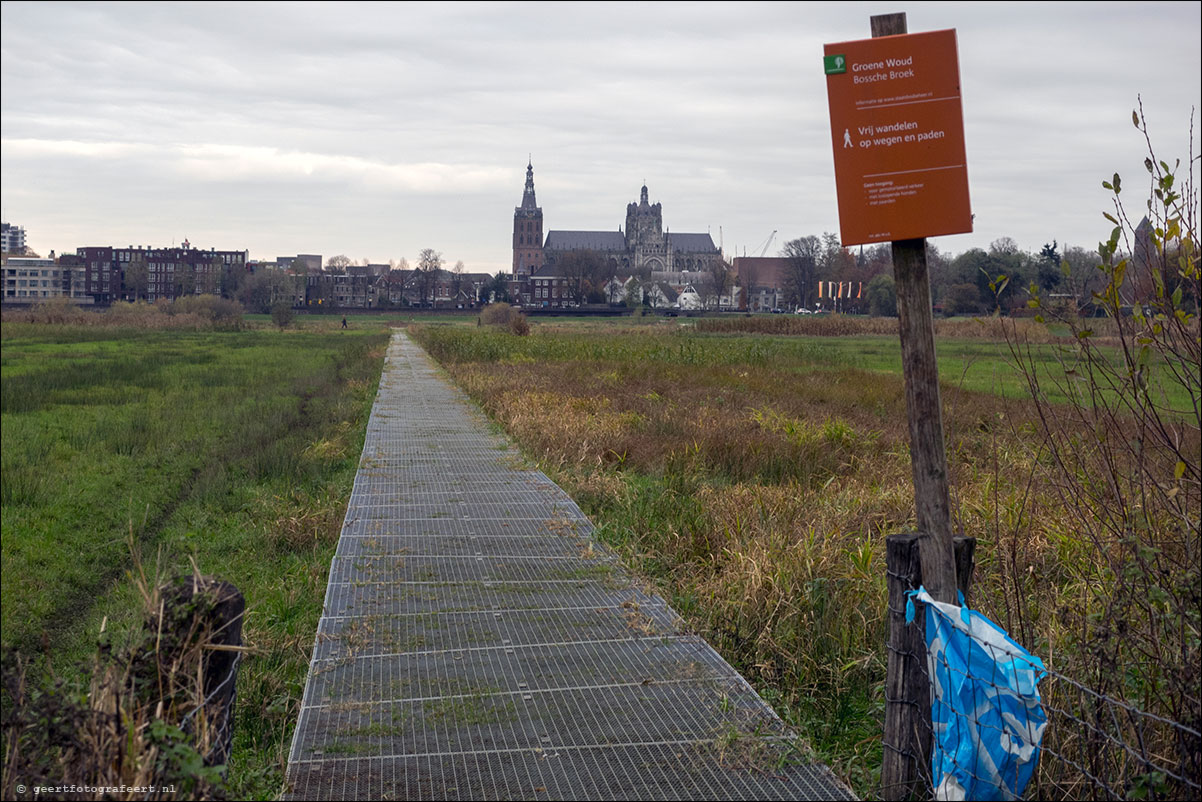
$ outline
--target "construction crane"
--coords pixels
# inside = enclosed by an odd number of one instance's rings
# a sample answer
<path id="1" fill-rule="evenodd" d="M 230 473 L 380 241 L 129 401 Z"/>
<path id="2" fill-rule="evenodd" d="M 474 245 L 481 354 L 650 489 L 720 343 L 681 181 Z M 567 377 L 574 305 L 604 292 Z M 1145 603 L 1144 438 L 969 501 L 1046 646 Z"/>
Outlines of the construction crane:
<path id="1" fill-rule="evenodd" d="M 763 257 L 772 243 L 777 233 L 777 230 L 773 230 L 772 232 L 764 243 L 757 255 L 759 257 Z"/>

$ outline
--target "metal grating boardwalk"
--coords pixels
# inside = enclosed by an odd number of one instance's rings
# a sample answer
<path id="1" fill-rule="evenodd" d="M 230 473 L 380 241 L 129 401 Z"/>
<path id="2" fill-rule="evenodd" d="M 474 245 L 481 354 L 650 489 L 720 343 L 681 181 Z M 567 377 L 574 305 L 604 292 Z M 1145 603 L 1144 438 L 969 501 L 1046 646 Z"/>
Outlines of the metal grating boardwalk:
<path id="1" fill-rule="evenodd" d="M 516 451 L 403 333 L 392 341 L 368 428 L 364 451 L 333 565 L 288 768 L 289 799 L 852 799 L 850 792 L 823 766 L 799 760 L 781 721 L 736 672 L 701 639 L 684 631 L 680 618 L 662 599 L 632 582 L 612 553 L 591 539 L 592 526 L 571 499 L 541 473 L 516 467 Z"/>

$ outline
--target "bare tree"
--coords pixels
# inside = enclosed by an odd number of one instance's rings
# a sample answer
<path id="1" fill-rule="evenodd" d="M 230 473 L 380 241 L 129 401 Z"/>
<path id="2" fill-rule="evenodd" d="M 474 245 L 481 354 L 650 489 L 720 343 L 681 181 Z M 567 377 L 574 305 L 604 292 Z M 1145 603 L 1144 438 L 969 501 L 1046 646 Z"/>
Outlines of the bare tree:
<path id="1" fill-rule="evenodd" d="M 175 265 L 173 273 L 172 290 L 172 297 L 177 298 L 194 294 L 196 290 L 196 272 L 194 267 L 190 262 L 182 261 Z"/>
<path id="2" fill-rule="evenodd" d="M 463 260 L 458 260 L 452 269 L 452 276 L 451 280 L 453 296 L 456 304 L 459 302 L 459 296 L 463 289 L 465 266 Z"/>
<path id="3" fill-rule="evenodd" d="M 338 273 L 344 273 L 348 267 L 353 264 L 353 260 L 345 255 L 340 254 L 327 259 L 326 266 L 330 271 Z"/>
<path id="4" fill-rule="evenodd" d="M 221 297 L 235 299 L 239 291 L 249 274 L 244 264 L 230 263 L 225 263 L 221 257 L 214 256 L 214 266 L 219 273 L 221 285 Z"/>
<path id="5" fill-rule="evenodd" d="M 222 262 L 216 257 L 204 265 L 197 282 L 198 288 L 201 293 L 208 294 L 219 294 L 221 288 L 222 270 Z"/>
<path id="6" fill-rule="evenodd" d="M 1064 249 L 1061 267 L 1064 276 L 1063 283 L 1075 298 L 1079 309 L 1090 307 L 1094 293 L 1100 293 L 1107 285 L 1107 277 L 1105 272 L 1096 267 L 1102 263 L 1100 253 L 1077 246 L 1069 246 Z"/>
<path id="7" fill-rule="evenodd" d="M 303 280 L 298 277 L 288 275 L 284 270 L 264 268 L 247 277 L 237 292 L 237 298 L 247 309 L 261 313 L 270 313 L 277 305 L 284 304 L 289 308 L 294 304 L 298 282 Z"/>
<path id="8" fill-rule="evenodd" d="M 820 266 L 824 253 L 822 241 L 813 234 L 786 242 L 782 252 L 787 260 L 787 273 L 785 279 L 785 290 L 787 302 L 792 306 L 810 307 L 817 296 L 816 287 Z"/>
<path id="9" fill-rule="evenodd" d="M 758 268 L 750 266 L 755 263 L 746 263 L 741 265 L 736 279 L 741 289 L 741 300 L 742 308 L 749 312 L 753 311 L 753 293 L 760 280 L 760 272 Z"/>
<path id="10" fill-rule="evenodd" d="M 556 267 L 559 272 L 568 282 L 567 289 L 569 297 L 576 303 L 582 303 L 590 293 L 604 284 L 607 268 L 607 262 L 600 254 L 592 250 L 572 250 L 558 259 Z"/>
<path id="11" fill-rule="evenodd" d="M 1019 253 L 1020 249 L 1014 239 L 1008 236 L 1003 236 L 990 243 L 990 253 L 997 255 L 1010 255 Z"/>
<path id="12" fill-rule="evenodd" d="M 134 251 L 124 271 L 124 283 L 126 291 L 132 296 L 131 300 L 135 301 L 146 298 L 149 284 L 149 275 L 148 266 L 141 251 Z"/>
<path id="13" fill-rule="evenodd" d="M 439 272 L 442 268 L 443 262 L 442 254 L 432 249 L 427 248 L 420 252 L 414 278 L 419 298 L 420 306 L 433 305 L 433 295 Z"/>
<path id="14" fill-rule="evenodd" d="M 427 248 L 422 250 L 419 255 L 418 269 L 425 271 L 440 270 L 444 262 L 442 254 L 432 249 Z"/>
<path id="15" fill-rule="evenodd" d="M 713 308 L 720 308 L 722 296 L 726 295 L 735 284 L 735 276 L 731 267 L 724 259 L 714 258 L 707 266 L 708 283 L 714 295 Z"/>

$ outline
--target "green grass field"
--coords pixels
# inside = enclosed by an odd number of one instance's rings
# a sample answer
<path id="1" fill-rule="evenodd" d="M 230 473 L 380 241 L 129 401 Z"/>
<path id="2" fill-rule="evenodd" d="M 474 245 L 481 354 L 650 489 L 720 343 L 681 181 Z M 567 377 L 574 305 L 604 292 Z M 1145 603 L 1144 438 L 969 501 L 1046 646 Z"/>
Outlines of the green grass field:
<path id="1" fill-rule="evenodd" d="M 289 738 L 299 704 L 331 558 L 350 491 L 388 334 L 377 326 L 334 331 L 165 332 L 3 324 L 2 401 L 3 644 L 26 654 L 40 654 L 66 675 L 93 651 L 102 619 L 118 630 L 131 624 L 141 612 L 129 578 L 134 550 L 148 567 L 167 576 L 198 569 L 236 584 L 247 598 L 244 641 L 253 649 L 240 668 L 232 778 L 235 794 L 266 799 L 279 791 Z"/>

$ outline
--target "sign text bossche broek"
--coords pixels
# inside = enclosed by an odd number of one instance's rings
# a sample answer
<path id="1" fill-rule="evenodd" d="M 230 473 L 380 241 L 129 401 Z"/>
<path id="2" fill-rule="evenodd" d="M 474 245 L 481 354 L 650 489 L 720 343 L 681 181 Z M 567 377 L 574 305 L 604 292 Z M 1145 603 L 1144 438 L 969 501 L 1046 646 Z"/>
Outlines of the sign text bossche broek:
<path id="1" fill-rule="evenodd" d="M 954 29 L 893 36 L 824 45 L 824 50 L 842 244 L 847 245 L 883 242 L 971 232 L 972 220 L 969 197 L 956 35 Z"/>

